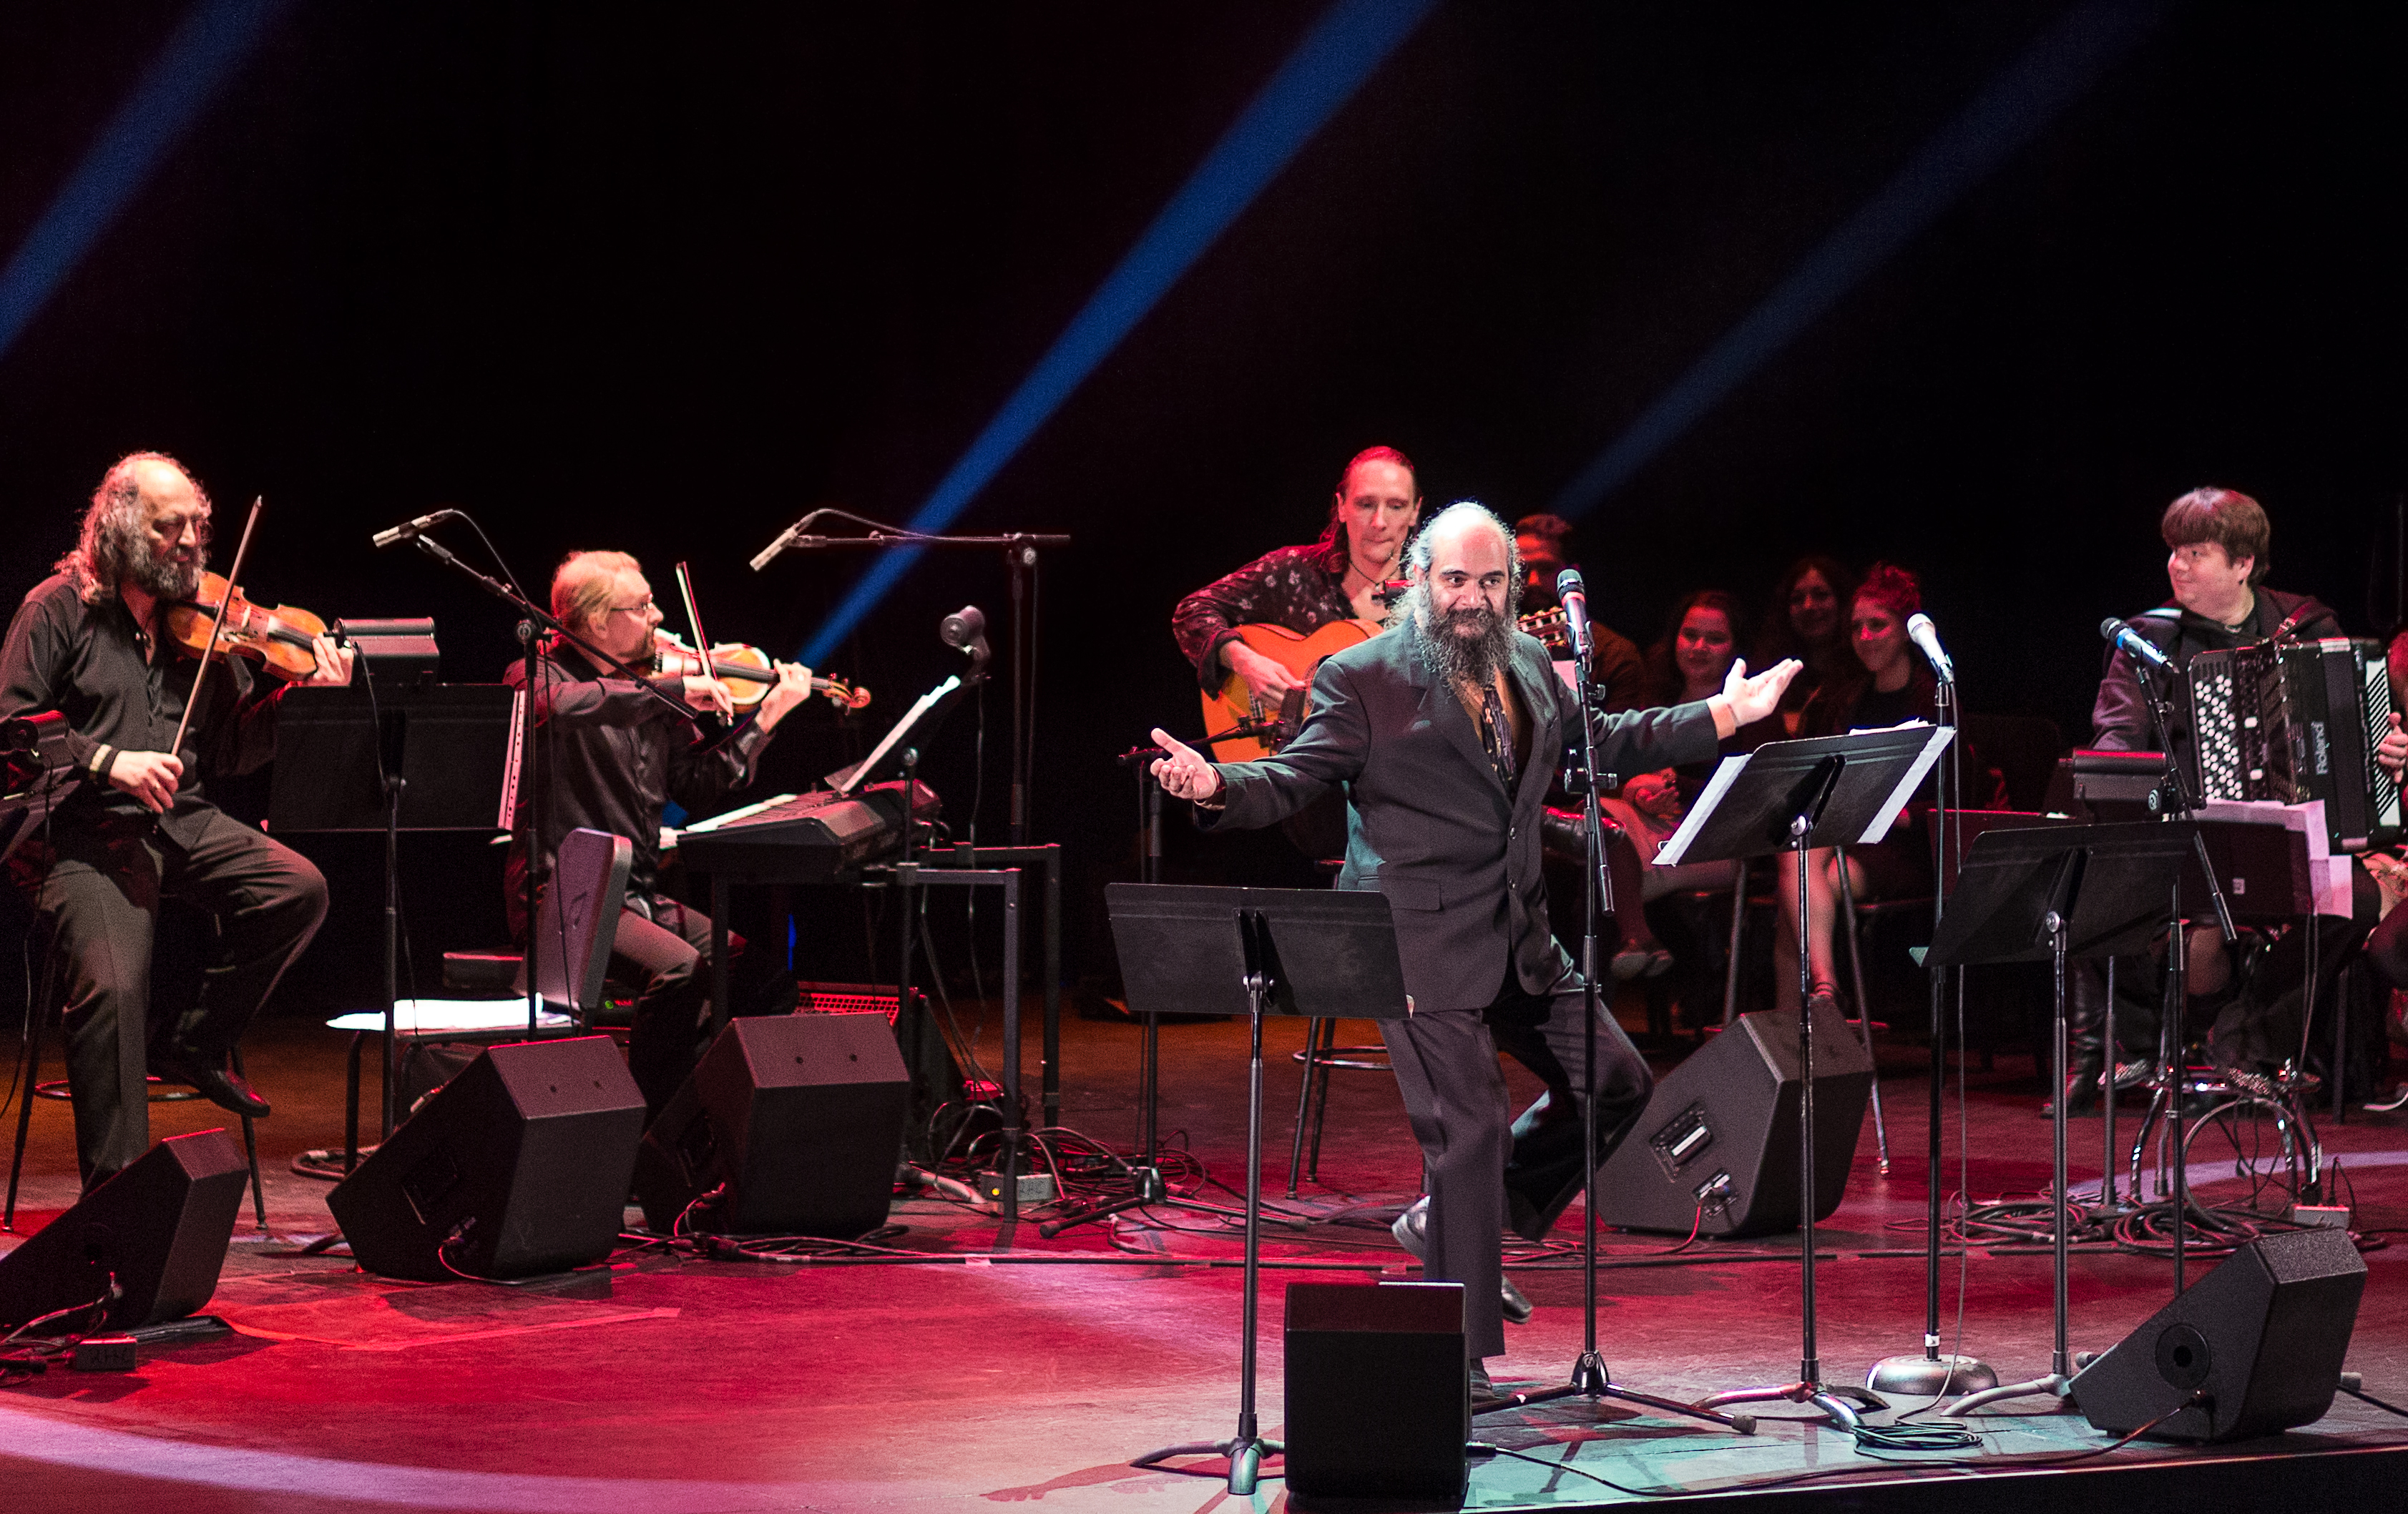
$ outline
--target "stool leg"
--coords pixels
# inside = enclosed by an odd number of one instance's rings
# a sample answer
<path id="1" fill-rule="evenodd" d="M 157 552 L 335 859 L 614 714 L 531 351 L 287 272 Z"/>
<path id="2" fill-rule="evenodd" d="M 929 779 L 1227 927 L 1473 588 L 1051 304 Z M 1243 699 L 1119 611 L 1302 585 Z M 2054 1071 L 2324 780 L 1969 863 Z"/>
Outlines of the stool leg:
<path id="1" fill-rule="evenodd" d="M 1878 1076 L 1878 1065 L 1872 1042 L 1870 1013 L 1864 988 L 1857 921 L 1844 848 L 1834 848 L 1834 859 L 1840 892 L 1840 920 L 1845 922 L 1858 1027 L 1862 1043 L 1874 1074 L 1870 1083 L 1870 1099 L 1876 1133 L 1879 1171 L 1885 1176 L 1891 1171 Z"/>
<path id="2" fill-rule="evenodd" d="M 19 1071 L 20 1107 L 4 1213 L 0 1213 L 0 1231 L 13 1233 L 13 1219 L 17 1203 L 22 1160 L 29 1137 L 30 1115 L 38 1077 L 45 1007 L 37 1004 L 28 1007 L 29 1021 L 25 1047 Z"/>
<path id="3" fill-rule="evenodd" d="M 347 1061 L 347 1093 L 346 1142 L 343 1169 L 346 1177 L 357 1167 L 359 1157 L 360 1089 L 363 1050 L 366 1031 L 355 1031 L 352 1035 Z"/>
<path id="4" fill-rule="evenodd" d="M 19 1077 L 20 1108 L 5 1208 L 0 1214 L 0 1231 L 13 1232 L 13 1220 L 17 1202 L 22 1159 L 28 1142 L 31 1109 L 37 1089 L 43 1034 L 56 984 L 57 954 L 54 936 L 45 947 L 45 964 L 38 993 L 28 1003 L 25 1045 Z"/>
<path id="5" fill-rule="evenodd" d="M 1338 1021 L 1328 1020 L 1322 1022 L 1326 1028 L 1324 1034 L 1323 1056 L 1318 1071 L 1319 1085 L 1313 1107 L 1312 1136 L 1306 1168 L 1308 1178 L 1318 1183 L 1318 1159 L 1326 1118 L 1326 1101 L 1332 1072 L 1327 1058 L 1334 1056 L 1337 1047 Z"/>
<path id="6" fill-rule="evenodd" d="M 1297 1197 L 1303 1160 L 1306 1124 L 1311 1099 L 1314 1073 L 1318 1063 L 1318 1046 L 1322 1019 L 1310 1017 L 1307 1021 L 1307 1036 L 1302 1067 L 1303 1075 L 1300 1086 L 1293 1134 L 1288 1182 L 1285 1196 L 1291 1199 Z"/>
<path id="7" fill-rule="evenodd" d="M 268 1228 L 265 1208 L 264 1187 L 257 1151 L 254 1117 L 244 1113 L 241 1120 L 254 1207 L 255 1223 L 258 1232 L 265 1234 Z M 238 1047 L 230 1051 L 232 1070 L 237 1078 L 247 1078 Z"/>
<path id="8" fill-rule="evenodd" d="M 1737 1017 L 1737 1002 L 1749 877 L 1749 861 L 1742 859 L 1738 862 L 1732 897 L 1732 915 L 1729 934 L 1722 1024 L 1727 1028 L 1734 1023 Z"/>

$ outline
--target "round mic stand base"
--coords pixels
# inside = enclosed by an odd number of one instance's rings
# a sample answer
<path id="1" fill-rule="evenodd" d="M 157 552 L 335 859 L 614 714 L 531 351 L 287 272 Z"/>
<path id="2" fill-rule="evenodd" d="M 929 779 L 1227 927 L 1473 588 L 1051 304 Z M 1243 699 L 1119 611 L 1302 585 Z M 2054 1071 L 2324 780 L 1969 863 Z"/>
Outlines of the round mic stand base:
<path id="1" fill-rule="evenodd" d="M 1885 1358 L 1876 1362 L 1868 1373 L 1867 1387 L 1876 1393 L 1906 1397 L 1938 1398 L 1959 1392 L 1979 1393 L 1996 1388 L 2000 1382 L 1996 1370 L 1976 1357 L 1918 1353 Z"/>

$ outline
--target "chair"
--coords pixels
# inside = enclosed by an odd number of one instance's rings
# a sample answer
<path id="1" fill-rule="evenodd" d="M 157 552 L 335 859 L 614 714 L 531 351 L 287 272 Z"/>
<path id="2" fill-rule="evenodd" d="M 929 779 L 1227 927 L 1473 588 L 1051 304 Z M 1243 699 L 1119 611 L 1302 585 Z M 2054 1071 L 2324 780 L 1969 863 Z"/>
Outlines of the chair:
<path id="1" fill-rule="evenodd" d="M 1292 1144 L 1286 1198 L 1297 1198 L 1299 1175 L 1318 1182 L 1317 1167 L 1327 1096 L 1329 1072 L 1333 1069 L 1394 1072 L 1384 1045 L 1336 1046 L 1337 1021 L 1315 1018 L 1308 1020 L 1306 1047 L 1291 1055 L 1304 1068 Z M 1308 1110 L 1311 1129 L 1309 1156 L 1306 1151 Z"/>
<path id="2" fill-rule="evenodd" d="M 46 923 L 36 921 L 43 933 L 45 970 L 40 987 L 26 1007 L 27 1021 L 23 1052 L 18 1068 L 17 1086 L 26 1092 L 19 1111 L 5 1207 L 0 1207 L 0 1231 L 13 1232 L 22 1160 L 29 1139 L 31 1113 L 35 1098 L 68 1102 L 72 1099 L 64 1079 L 41 1080 L 40 1068 L 46 1027 L 60 1007 L 56 1002 L 57 957 L 49 948 L 50 934 Z M 250 1171 L 256 1229 L 263 1234 L 267 1230 L 262 1177 L 258 1160 L 254 1118 L 245 1113 L 239 1117 Z M 188 1102 L 201 1097 L 195 1090 L 169 1086 L 154 1075 L 147 1079 L 150 1103 Z M 232 1068 L 238 1077 L 245 1075 L 238 1048 L 232 1052 Z M 174 930 L 176 916 L 163 915 L 159 923 Z"/>
<path id="3" fill-rule="evenodd" d="M 564 837 L 533 925 L 538 941 L 552 949 L 538 953 L 538 994 L 549 1011 L 539 1016 L 535 1036 L 584 1034 L 602 1005 L 617 918 L 624 907 L 634 847 L 624 836 L 581 827 Z M 496 983 L 505 967 L 511 975 L 512 998 L 417 999 L 396 1002 L 394 1034 L 409 1055 L 426 1044 L 440 1042 L 493 1043 L 528 1037 L 525 1017 L 516 1009 L 526 991 L 523 954 L 493 952 L 445 953 L 446 987 L 480 973 L 484 982 Z M 374 1009 L 334 1017 L 328 1025 L 352 1034 L 347 1066 L 347 1142 L 339 1171 L 330 1172 L 332 1153 L 308 1153 L 304 1169 L 314 1176 L 341 1176 L 355 1167 L 359 1155 L 358 1124 L 362 1055 L 366 1037 L 385 1031 L 384 1013 Z"/>

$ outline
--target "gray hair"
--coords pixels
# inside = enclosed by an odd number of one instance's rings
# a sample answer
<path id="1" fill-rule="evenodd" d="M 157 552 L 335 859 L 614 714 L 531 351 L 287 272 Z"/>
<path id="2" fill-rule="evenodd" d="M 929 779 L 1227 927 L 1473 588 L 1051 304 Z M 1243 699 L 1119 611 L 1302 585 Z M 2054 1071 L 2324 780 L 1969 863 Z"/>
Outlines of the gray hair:
<path id="1" fill-rule="evenodd" d="M 149 462 L 171 465 L 192 482 L 205 512 L 209 508 L 209 499 L 187 468 L 171 456 L 158 451 L 136 451 L 122 458 L 106 473 L 82 517 L 78 544 L 54 564 L 54 570 L 67 577 L 80 601 L 97 607 L 116 600 L 120 579 L 136 570 L 149 555 L 145 505 L 136 464 Z M 212 532 L 206 512 L 198 528 L 200 543 L 206 549 Z"/>

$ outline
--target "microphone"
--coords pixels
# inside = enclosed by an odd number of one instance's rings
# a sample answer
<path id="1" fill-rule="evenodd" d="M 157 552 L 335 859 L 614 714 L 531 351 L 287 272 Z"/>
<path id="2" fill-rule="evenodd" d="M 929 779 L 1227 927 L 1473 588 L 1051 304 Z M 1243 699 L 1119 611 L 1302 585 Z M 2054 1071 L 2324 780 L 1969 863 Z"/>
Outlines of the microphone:
<path id="1" fill-rule="evenodd" d="M 976 682 L 982 677 L 992 656 L 985 636 L 985 619 L 982 610 L 972 604 L 944 618 L 940 624 L 939 635 L 945 645 L 962 650 L 971 658 L 971 681 Z"/>
<path id="2" fill-rule="evenodd" d="M 1561 571 L 1556 581 L 1556 589 L 1566 622 L 1573 661 L 1585 664 L 1589 657 L 1592 640 L 1583 577 L 1578 569 L 1568 567 Z"/>
<path id="3" fill-rule="evenodd" d="M 2101 636 L 2136 662 L 2167 673 L 2175 672 L 2174 665 L 2166 655 L 2119 619 L 2110 616 L 2102 621 L 2100 628 Z"/>
<path id="4" fill-rule="evenodd" d="M 432 526 L 460 517 L 462 512 L 456 509 L 445 508 L 422 516 L 399 525 L 375 534 L 372 538 L 373 547 L 380 550 L 403 541 L 413 539 Z"/>
<path id="5" fill-rule="evenodd" d="M 1910 638 L 1928 659 L 1940 682 L 1954 684 L 1953 664 L 1941 645 L 1933 623 L 1928 615 L 1918 612 L 1908 617 L 1905 628 Z"/>

